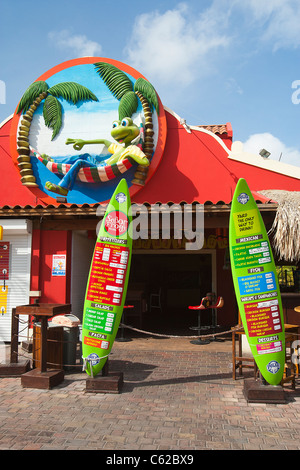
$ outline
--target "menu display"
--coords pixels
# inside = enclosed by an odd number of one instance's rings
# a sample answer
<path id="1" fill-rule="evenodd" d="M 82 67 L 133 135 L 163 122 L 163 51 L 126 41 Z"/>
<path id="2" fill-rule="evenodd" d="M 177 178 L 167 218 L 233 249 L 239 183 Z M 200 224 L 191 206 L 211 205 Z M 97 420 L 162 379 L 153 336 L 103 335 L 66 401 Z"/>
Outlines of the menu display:
<path id="1" fill-rule="evenodd" d="M 272 290 L 276 289 L 276 283 L 275 278 L 273 272 L 268 272 L 266 273 L 258 274 L 254 274 L 250 275 L 238 277 L 239 289 L 241 295 L 245 295 L 249 294 L 266 292 Z"/>
<path id="2" fill-rule="evenodd" d="M 278 298 L 270 301 L 249 303 L 244 305 L 245 310 L 249 336 L 252 337 L 270 335 L 281 332 L 282 328 L 280 314 L 279 309 Z"/>
<path id="3" fill-rule="evenodd" d="M 114 191 L 107 208 L 98 233 L 87 283 L 82 324 L 82 355 L 85 360 L 84 367 L 88 375 L 95 377 L 103 368 L 107 361 L 116 337 L 123 312 L 129 278 L 132 248 L 131 223 L 132 219 L 130 211 L 131 204 L 129 190 L 125 179 L 121 179 Z"/>
<path id="4" fill-rule="evenodd" d="M 241 302 L 248 302 L 253 300 L 266 299 L 271 299 L 262 302 L 246 303 L 244 305 L 245 318 L 249 337 L 257 337 L 282 332 L 282 327 L 278 301 L 277 296 L 277 285 L 274 271 L 269 268 L 272 261 L 269 240 L 265 239 L 262 233 L 253 236 L 239 238 L 235 238 L 235 245 L 232 246 L 232 256 L 235 267 L 236 273 L 239 274 L 236 278 Z M 237 212 L 234 216 L 234 223 L 236 234 L 240 234 L 241 228 L 241 219 L 244 225 L 246 220 L 252 226 L 261 231 L 258 217 L 254 214 L 253 210 L 247 211 L 243 210 L 241 213 Z M 264 344 L 264 353 L 269 353 L 274 351 L 273 347 L 267 347 Z M 256 349 L 262 353 L 261 346 Z"/>
<path id="5" fill-rule="evenodd" d="M 255 201 L 245 180 L 239 179 L 232 202 L 230 218 L 230 241 L 229 239 L 231 264 L 234 286 L 240 315 L 251 350 L 259 369 L 268 383 L 275 385 L 281 382 L 285 358 L 285 342 L 284 325 L 280 292 L 278 284 L 275 265 L 266 229 Z"/>
<path id="6" fill-rule="evenodd" d="M 92 266 L 87 293 L 87 300 L 98 303 L 114 306 L 119 306 L 121 303 L 129 256 L 129 250 L 127 247 L 116 245 L 110 245 L 97 242 L 95 249 L 95 253 Z"/>
<path id="7" fill-rule="evenodd" d="M 234 260 L 236 268 L 249 267 L 253 266 L 257 264 L 262 265 L 271 261 L 269 244 L 268 241 L 259 241 L 255 242 L 251 241 L 247 241 L 244 237 L 243 239 L 237 239 L 237 245 L 232 249 L 233 255 Z"/>
<path id="8" fill-rule="evenodd" d="M 116 315 L 114 312 L 108 312 L 104 310 L 99 310 L 100 307 L 104 308 L 106 307 L 101 305 L 97 308 L 87 308 L 84 323 L 84 328 L 91 330 L 89 331 L 94 331 L 98 333 L 112 333 Z"/>
<path id="9" fill-rule="evenodd" d="M 116 316 L 116 312 L 113 311 L 115 306 L 121 306 L 122 297 L 127 269 L 129 256 L 129 249 L 123 246 L 117 245 L 110 245 L 97 242 L 95 247 L 95 251 L 91 270 L 87 292 L 87 300 L 91 301 L 90 307 L 86 309 L 84 319 L 83 327 L 89 331 L 90 337 L 93 332 L 103 334 L 104 339 L 113 332 Z M 103 349 L 107 349 L 110 343 L 96 336 L 85 338 L 85 344 Z"/>

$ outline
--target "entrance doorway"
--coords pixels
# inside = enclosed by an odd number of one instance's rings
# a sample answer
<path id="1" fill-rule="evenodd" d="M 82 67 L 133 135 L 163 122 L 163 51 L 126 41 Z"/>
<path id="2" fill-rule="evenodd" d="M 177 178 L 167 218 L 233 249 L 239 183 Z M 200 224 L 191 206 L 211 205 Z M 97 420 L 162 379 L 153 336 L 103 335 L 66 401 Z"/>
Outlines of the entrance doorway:
<path id="1" fill-rule="evenodd" d="M 72 313 L 82 321 L 83 315 L 83 309 L 85 296 L 88 277 L 92 258 L 95 246 L 95 238 L 88 238 L 88 232 L 77 230 L 72 232 L 72 251 L 71 274 L 71 297 Z"/>
<path id="2" fill-rule="evenodd" d="M 193 252 L 174 250 L 134 250 L 132 257 L 126 303 L 134 305 L 134 309 L 128 311 L 128 317 L 124 323 L 134 327 L 153 332 L 169 334 L 193 335 L 189 327 L 197 324 L 197 312 L 188 309 L 188 305 L 198 305 L 203 297 L 209 292 L 217 292 L 216 279 L 216 250 L 204 250 Z M 72 313 L 82 320 L 84 299 L 89 270 L 95 245 L 95 238 L 89 238 L 87 231 L 73 231 L 72 244 L 71 295 Z M 207 317 L 203 316 L 203 324 L 210 324 L 210 313 L 206 313 Z M 151 294 L 159 294 L 159 299 L 153 296 L 151 301 Z M 135 333 L 127 331 L 127 335 Z"/>
<path id="3" fill-rule="evenodd" d="M 154 252 L 133 253 L 128 289 L 128 299 L 134 298 L 134 292 L 139 292 L 146 306 L 145 311 L 141 313 L 143 317 L 143 329 L 154 332 L 187 335 L 191 334 L 189 327 L 196 323 L 196 313 L 188 309 L 188 305 L 198 305 L 203 297 L 209 292 L 215 291 L 216 287 L 215 277 L 215 255 L 210 249 L 195 253 L 179 252 Z M 204 319 L 204 324 L 210 322 L 210 318 Z M 139 304 L 134 306 L 139 309 Z"/>

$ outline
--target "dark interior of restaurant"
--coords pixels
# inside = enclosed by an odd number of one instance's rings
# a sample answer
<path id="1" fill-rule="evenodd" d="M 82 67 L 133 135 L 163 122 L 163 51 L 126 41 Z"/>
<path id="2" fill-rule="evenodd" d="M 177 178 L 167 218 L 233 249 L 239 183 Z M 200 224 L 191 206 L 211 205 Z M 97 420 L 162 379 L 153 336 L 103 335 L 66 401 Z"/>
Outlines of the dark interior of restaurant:
<path id="1" fill-rule="evenodd" d="M 125 314 L 123 320 L 125 324 L 144 330 L 153 332 L 186 335 L 194 335 L 189 326 L 197 326 L 197 312 L 188 309 L 190 305 L 198 305 L 204 296 L 212 290 L 212 262 L 210 254 L 166 254 L 162 252 L 158 254 L 133 253 L 126 303 L 134 308 L 125 309 Z M 210 324 L 211 319 L 209 311 L 202 315 L 203 324 Z M 127 335 L 133 334 L 133 331 L 127 330 Z"/>

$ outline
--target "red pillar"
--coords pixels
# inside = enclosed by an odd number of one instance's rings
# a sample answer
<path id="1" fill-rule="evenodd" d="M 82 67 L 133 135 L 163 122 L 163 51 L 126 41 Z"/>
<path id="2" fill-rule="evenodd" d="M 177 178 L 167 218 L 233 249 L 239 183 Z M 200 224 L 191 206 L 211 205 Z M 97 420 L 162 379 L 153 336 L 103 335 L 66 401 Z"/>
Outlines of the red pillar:
<path id="1" fill-rule="evenodd" d="M 70 303 L 71 267 L 71 254 L 72 232 L 68 231 L 40 230 L 33 230 L 32 247 L 31 283 L 31 290 L 36 291 L 41 291 L 40 302 L 51 303 Z M 53 275 L 52 269 L 53 263 L 53 255 L 64 255 L 66 258 L 66 267 L 64 275 L 57 276 Z"/>

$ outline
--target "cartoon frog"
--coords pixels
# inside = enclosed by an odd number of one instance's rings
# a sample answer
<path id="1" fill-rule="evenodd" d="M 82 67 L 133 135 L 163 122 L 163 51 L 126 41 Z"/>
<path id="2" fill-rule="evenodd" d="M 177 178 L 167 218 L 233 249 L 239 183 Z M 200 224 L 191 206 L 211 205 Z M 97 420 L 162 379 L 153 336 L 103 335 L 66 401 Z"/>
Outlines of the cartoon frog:
<path id="1" fill-rule="evenodd" d="M 111 165 L 130 157 L 140 165 L 149 166 L 149 160 L 139 146 L 135 145 L 134 141 L 140 137 L 140 129 L 129 117 L 125 117 L 121 121 L 115 120 L 112 125 L 111 136 L 115 139 L 117 143 L 111 142 L 105 139 L 86 140 L 78 139 L 72 139 L 68 138 L 65 145 L 73 144 L 73 148 L 79 152 L 85 144 L 104 144 L 112 156 L 105 160 L 100 162 L 98 158 L 87 154 L 65 158 L 61 163 L 73 163 L 70 169 L 63 177 L 59 184 L 55 184 L 49 181 L 45 185 L 47 190 L 66 196 L 73 187 L 79 170 L 83 167 L 96 167 L 100 164 Z"/>

